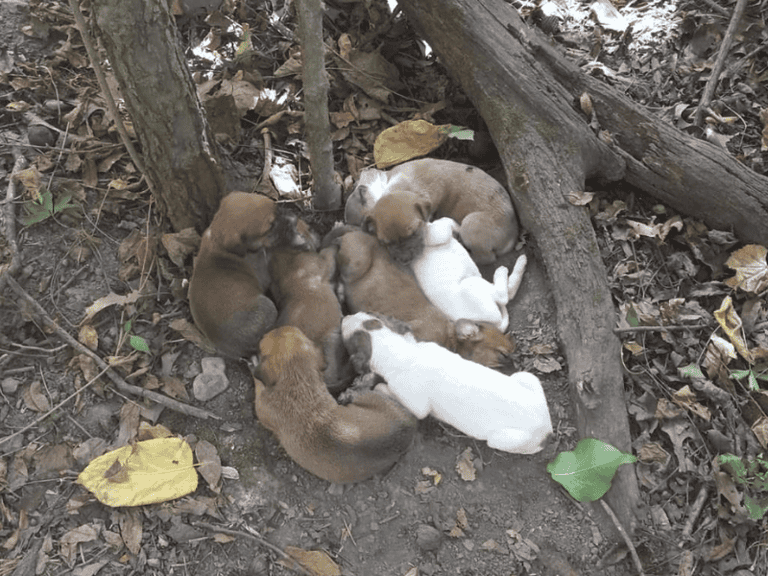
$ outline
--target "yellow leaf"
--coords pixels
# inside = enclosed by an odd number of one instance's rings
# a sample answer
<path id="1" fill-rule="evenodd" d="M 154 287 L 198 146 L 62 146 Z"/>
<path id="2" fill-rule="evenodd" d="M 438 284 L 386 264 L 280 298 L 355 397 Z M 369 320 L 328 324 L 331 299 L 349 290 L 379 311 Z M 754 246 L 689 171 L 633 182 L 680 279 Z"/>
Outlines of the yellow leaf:
<path id="1" fill-rule="evenodd" d="M 753 356 L 749 350 L 743 335 L 742 322 L 740 318 L 733 307 L 731 297 L 727 296 L 723 301 L 720 308 L 714 312 L 714 316 L 728 337 L 730 341 L 742 357 L 750 363 L 754 363 Z"/>
<path id="2" fill-rule="evenodd" d="M 112 293 L 98 299 L 86 309 L 86 315 L 82 323 L 89 322 L 97 313 L 106 308 L 113 305 L 124 305 L 134 303 L 138 300 L 141 295 L 137 290 L 133 290 L 132 292 L 126 295 L 120 295 Z"/>
<path id="3" fill-rule="evenodd" d="M 435 149 L 447 140 L 446 127 L 437 126 L 423 120 L 410 120 L 405 121 L 385 130 L 379 134 L 374 144 L 374 158 L 377 168 L 384 169 L 427 154 Z"/>
<path id="4" fill-rule="evenodd" d="M 766 254 L 768 251 L 765 247 L 758 245 L 748 245 L 733 253 L 726 262 L 726 265 L 736 271 L 736 276 L 726 280 L 726 284 L 733 288 L 739 288 L 745 291 L 755 293 L 759 293 L 768 288 L 768 266 L 766 263 Z"/>
<path id="5" fill-rule="evenodd" d="M 107 453 L 93 460 L 78 477 L 77 482 L 93 493 L 100 502 L 112 507 L 125 506 L 135 506 L 172 500 L 193 492 L 197 487 L 198 477 L 193 465 L 192 449 L 184 440 L 177 438 L 163 438 L 138 442 Z"/>

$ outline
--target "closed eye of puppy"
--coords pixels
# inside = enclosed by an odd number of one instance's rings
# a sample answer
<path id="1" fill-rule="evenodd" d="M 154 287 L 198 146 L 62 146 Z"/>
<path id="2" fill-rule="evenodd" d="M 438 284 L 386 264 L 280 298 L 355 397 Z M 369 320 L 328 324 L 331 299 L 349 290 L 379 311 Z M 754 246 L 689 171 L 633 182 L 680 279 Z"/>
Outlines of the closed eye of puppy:
<path id="1" fill-rule="evenodd" d="M 223 198 L 210 225 L 203 235 L 190 283 L 188 296 L 192 315 L 198 328 L 223 354 L 233 357 L 250 356 L 258 350 L 258 341 L 273 325 L 277 317 L 275 304 L 264 294 L 269 285 L 268 261 L 271 247 L 279 245 L 316 249 L 317 239 L 303 222 L 277 205 L 268 197 L 242 192 L 232 192 Z"/>
<path id="2" fill-rule="evenodd" d="M 340 279 L 343 285 L 347 308 L 352 312 L 369 312 L 381 314 L 408 323 L 417 340 L 432 341 L 488 366 L 508 366 L 514 345 L 510 338 L 491 324 L 460 319 L 455 324 L 441 311 L 428 300 L 410 271 L 397 265 L 386 250 L 375 237 L 358 230 L 346 233 L 336 240 L 339 247 L 337 258 Z"/>
<path id="3" fill-rule="evenodd" d="M 435 218 L 449 217 L 460 223 L 459 237 L 477 263 L 492 263 L 499 256 L 512 250 L 517 239 L 518 229 L 515 212 L 508 192 L 491 176 L 478 168 L 455 162 L 427 158 L 407 162 L 386 171 L 386 178 L 367 176 L 373 186 L 379 186 L 376 192 L 369 192 L 367 201 L 363 204 L 354 193 L 349 199 L 354 205 L 349 211 L 352 215 L 363 214 L 363 228 L 374 235 L 392 251 L 399 262 L 418 256 L 418 244 L 412 237 L 415 233 L 421 235 L 420 224 Z M 372 199 L 376 202 L 369 208 Z"/>
<path id="4" fill-rule="evenodd" d="M 509 376 L 465 359 L 431 342 L 417 342 L 411 334 L 400 334 L 390 329 L 383 320 L 362 312 L 343 318 L 342 334 L 356 363 L 381 376 L 387 382 L 386 387 L 377 389 L 388 390 L 419 419 L 430 415 L 477 439 L 486 440 L 491 448 L 522 454 L 534 454 L 542 449 L 548 436 L 553 432 L 548 406 L 539 378 L 527 372 L 519 372 Z"/>
<path id="5" fill-rule="evenodd" d="M 340 406 L 328 392 L 321 376 L 323 361 L 321 354 L 309 339 L 296 327 L 285 326 L 269 331 L 261 341 L 259 370 L 262 380 L 256 380 L 255 410 L 259 421 L 276 436 L 287 453 L 299 465 L 319 477 L 335 483 L 348 483 L 361 481 L 390 468 L 410 446 L 416 431 L 416 419 L 393 398 L 375 391 L 364 393 L 348 405 Z"/>
<path id="6" fill-rule="evenodd" d="M 276 326 L 288 325 L 297 327 L 322 350 L 325 363 L 323 374 L 325 382 L 332 393 L 338 392 L 351 382 L 355 376 L 340 334 L 341 308 L 332 284 L 336 269 L 335 258 L 336 248 L 330 247 L 317 252 L 282 249 L 277 250 L 271 255 L 269 268 L 271 280 L 270 291 L 279 309 Z"/>

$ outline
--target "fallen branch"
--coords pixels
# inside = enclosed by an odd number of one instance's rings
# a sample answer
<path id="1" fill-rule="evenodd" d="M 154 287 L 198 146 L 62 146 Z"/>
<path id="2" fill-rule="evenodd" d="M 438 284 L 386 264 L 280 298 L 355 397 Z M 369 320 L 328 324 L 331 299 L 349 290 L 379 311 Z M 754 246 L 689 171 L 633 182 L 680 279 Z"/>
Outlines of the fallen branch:
<path id="1" fill-rule="evenodd" d="M 733 41 L 738 26 L 744 13 L 745 8 L 747 3 L 746 0 L 738 0 L 726 33 L 723 38 L 717 58 L 695 113 L 694 122 L 697 126 L 702 126 L 704 115 L 709 106 L 717 86 L 724 67 L 726 58 Z"/>
<path id="2" fill-rule="evenodd" d="M 600 502 L 603 508 L 613 522 L 616 528 L 624 540 L 632 558 L 639 576 L 644 576 L 642 564 L 635 548 L 628 534 L 615 514 L 608 504 L 603 500 L 601 498 Z"/>
<path id="3" fill-rule="evenodd" d="M 155 392 L 127 383 L 105 362 L 96 354 L 73 337 L 59 326 L 47 313 L 37 301 L 33 298 L 10 276 L 6 275 L 7 282 L 17 295 L 29 303 L 45 323 L 52 328 L 59 337 L 81 354 L 85 354 L 93 359 L 99 368 L 105 370 L 105 374 L 115 385 L 120 392 L 146 398 L 172 410 L 201 419 L 209 419 L 222 420 L 219 416 L 206 410 L 191 406 Z"/>

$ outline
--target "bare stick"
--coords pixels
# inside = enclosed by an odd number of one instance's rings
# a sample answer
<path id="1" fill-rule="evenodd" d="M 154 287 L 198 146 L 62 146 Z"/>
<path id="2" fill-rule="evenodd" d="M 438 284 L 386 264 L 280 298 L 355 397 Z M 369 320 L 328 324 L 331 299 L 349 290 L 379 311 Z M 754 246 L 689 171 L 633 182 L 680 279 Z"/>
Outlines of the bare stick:
<path id="1" fill-rule="evenodd" d="M 662 325 L 650 326 L 642 326 L 623 328 L 617 328 L 612 331 L 617 334 L 640 332 L 673 331 L 707 328 L 709 326 L 705 324 L 695 324 L 691 325 L 682 325 L 666 326 Z"/>
<path id="2" fill-rule="evenodd" d="M 106 369 L 106 375 L 116 386 L 119 391 L 143 397 L 162 405 L 167 408 L 184 414 L 203 419 L 210 419 L 221 420 L 219 416 L 209 411 L 188 405 L 158 393 L 127 383 L 105 362 L 95 353 L 83 345 L 58 325 L 47 313 L 37 301 L 33 298 L 11 277 L 6 275 L 9 286 L 22 298 L 32 306 L 45 323 L 55 330 L 56 334 L 81 354 L 85 354 L 92 358 L 101 369 Z"/>
<path id="3" fill-rule="evenodd" d="M 11 261 L 5 270 L 0 266 L 0 292 L 2 292 L 5 275 L 15 275 L 20 268 L 21 264 L 16 236 L 16 229 L 15 212 L 13 203 L 16 197 L 16 180 L 15 175 L 20 172 L 26 167 L 27 163 L 26 159 L 17 148 L 13 148 L 13 152 L 15 159 L 14 165 L 9 181 L 2 213 L 2 217 L 4 221 L 5 235 L 11 254 Z"/>
<path id="4" fill-rule="evenodd" d="M 605 501 L 601 499 L 600 502 L 603 508 L 612 520 L 615 526 L 624 540 L 626 545 L 628 548 L 632 557 L 639 576 L 645 576 L 642 565 L 636 550 L 628 534 L 611 508 Z"/>
<path id="5" fill-rule="evenodd" d="M 258 535 L 248 532 L 229 529 L 213 525 L 206 522 L 192 522 L 192 526 L 200 527 L 208 530 L 225 534 L 237 537 L 244 537 L 249 538 L 278 555 L 282 559 L 285 561 L 288 567 L 302 574 L 309 576 L 313 576 L 314 573 L 307 570 L 296 560 L 281 549 Z"/>
<path id="6" fill-rule="evenodd" d="M 689 538 L 693 530 L 693 527 L 708 498 L 708 488 L 705 483 L 701 488 L 692 506 L 687 520 L 682 531 L 681 536 L 684 539 Z M 682 543 L 678 545 L 682 547 Z"/>
<path id="7" fill-rule="evenodd" d="M 732 17 L 725 35 L 721 44 L 719 53 L 714 66 L 710 77 L 705 87 L 702 97 L 696 110 L 694 123 L 698 126 L 702 126 L 704 113 L 709 106 L 715 91 L 737 28 L 743 15 L 747 2 L 746 0 L 737 0 Z"/>

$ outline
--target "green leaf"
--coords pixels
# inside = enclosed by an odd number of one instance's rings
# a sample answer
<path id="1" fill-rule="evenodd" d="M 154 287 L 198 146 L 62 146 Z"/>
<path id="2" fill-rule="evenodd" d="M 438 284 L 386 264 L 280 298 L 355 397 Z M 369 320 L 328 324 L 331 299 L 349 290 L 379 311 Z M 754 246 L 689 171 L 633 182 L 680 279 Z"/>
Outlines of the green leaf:
<path id="1" fill-rule="evenodd" d="M 679 373 L 681 376 L 693 379 L 704 379 L 705 377 L 701 369 L 698 365 L 694 364 L 689 365 L 678 369 Z"/>
<path id="2" fill-rule="evenodd" d="M 555 481 L 563 485 L 576 500 L 582 502 L 598 500 L 609 490 L 611 481 L 619 466 L 637 461 L 635 456 L 622 452 L 613 446 L 591 437 L 580 440 L 573 452 L 562 452 L 551 462 L 547 466 L 547 470 Z"/>
<path id="3" fill-rule="evenodd" d="M 747 494 L 744 494 L 744 505 L 748 512 L 750 519 L 757 521 L 761 519 L 768 511 L 768 497 L 754 498 Z"/>
<path id="4" fill-rule="evenodd" d="M 124 323 L 123 330 L 126 333 L 130 332 L 130 331 L 132 327 L 132 321 L 130 320 L 128 320 Z"/>
<path id="5" fill-rule="evenodd" d="M 452 130 L 449 131 L 448 136 L 455 139 L 462 140 L 474 140 L 475 133 L 473 130 L 456 126 L 452 126 Z"/>
<path id="6" fill-rule="evenodd" d="M 742 461 L 738 456 L 731 454 L 722 454 L 718 456 L 718 463 L 722 469 L 726 470 L 730 474 L 734 481 L 740 484 L 747 484 L 747 471 L 746 467 Z"/>
<path id="7" fill-rule="evenodd" d="M 639 327 L 640 323 L 637 313 L 634 307 L 630 305 L 627 310 L 626 319 L 630 327 Z"/>
<path id="8" fill-rule="evenodd" d="M 144 338 L 134 335 L 129 336 L 129 342 L 130 346 L 136 350 L 147 353 L 151 353 L 148 344 Z"/>
<path id="9" fill-rule="evenodd" d="M 748 376 L 750 374 L 751 370 L 734 370 L 729 374 L 730 378 L 739 380 L 744 378 Z"/>

